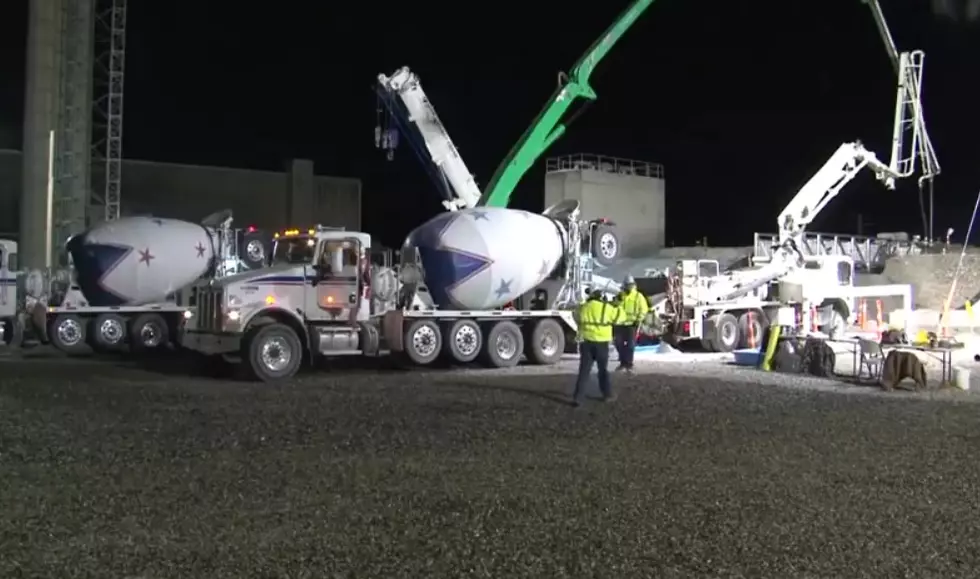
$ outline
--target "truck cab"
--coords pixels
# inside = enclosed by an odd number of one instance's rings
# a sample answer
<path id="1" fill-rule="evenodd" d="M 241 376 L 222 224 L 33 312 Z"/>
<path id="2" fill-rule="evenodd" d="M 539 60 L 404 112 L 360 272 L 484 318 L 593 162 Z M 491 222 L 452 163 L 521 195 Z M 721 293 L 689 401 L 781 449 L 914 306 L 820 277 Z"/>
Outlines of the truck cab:
<path id="1" fill-rule="evenodd" d="M 372 324 L 371 275 L 371 236 L 364 233 L 318 226 L 307 230 L 289 229 L 275 235 L 269 267 L 221 279 L 211 280 L 198 287 L 196 312 L 187 320 L 180 340 L 185 347 L 203 353 L 238 357 L 261 380 L 292 376 L 302 362 L 304 351 L 333 355 L 377 353 L 380 341 L 377 326 Z"/>
<path id="2" fill-rule="evenodd" d="M 10 344 L 14 338 L 19 304 L 17 288 L 18 258 L 17 243 L 10 240 L 0 239 L 0 344 Z"/>

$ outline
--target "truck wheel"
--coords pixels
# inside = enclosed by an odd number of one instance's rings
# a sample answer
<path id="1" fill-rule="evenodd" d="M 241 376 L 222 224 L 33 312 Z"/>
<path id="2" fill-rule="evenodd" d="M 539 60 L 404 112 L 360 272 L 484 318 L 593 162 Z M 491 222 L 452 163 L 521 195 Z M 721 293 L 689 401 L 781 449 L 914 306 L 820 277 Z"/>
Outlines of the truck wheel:
<path id="1" fill-rule="evenodd" d="M 417 365 L 428 365 L 435 361 L 441 352 L 443 339 L 441 331 L 437 323 L 430 320 L 416 320 L 406 329 L 403 341 L 406 355 L 411 362 Z"/>
<path id="2" fill-rule="evenodd" d="M 830 323 L 820 328 L 828 337 L 831 340 L 839 340 L 843 339 L 847 328 L 846 321 L 841 313 L 838 310 L 834 309 L 830 313 Z"/>
<path id="3" fill-rule="evenodd" d="M 711 342 L 717 352 L 727 353 L 733 351 L 737 346 L 739 342 L 739 329 L 738 322 L 734 315 L 725 313 L 715 317 L 713 334 Z"/>
<path id="4" fill-rule="evenodd" d="M 515 367 L 519 362 L 524 349 L 524 339 L 520 328 L 514 323 L 510 321 L 502 321 L 494 324 L 486 335 L 485 342 L 480 355 L 481 361 L 488 366 L 498 368 Z"/>
<path id="5" fill-rule="evenodd" d="M 545 365 L 552 365 L 559 362 L 565 349 L 565 335 L 562 326 L 556 321 L 552 319 L 543 319 L 535 323 L 529 337 L 525 344 L 525 353 L 529 361 L 534 364 Z"/>
<path id="6" fill-rule="evenodd" d="M 72 314 L 58 314 L 50 323 L 48 330 L 49 339 L 56 348 L 68 354 L 78 354 L 86 351 L 86 325 L 79 316 Z"/>
<path id="7" fill-rule="evenodd" d="M 134 351 L 145 352 L 157 349 L 167 343 L 170 339 L 169 327 L 164 317 L 158 314 L 141 314 L 134 319 L 129 328 L 131 346 Z"/>
<path id="8" fill-rule="evenodd" d="M 443 352 L 452 360 L 459 363 L 470 363 L 477 358 L 483 345 L 483 337 L 481 327 L 474 320 L 458 320 L 450 326 L 443 339 Z"/>
<path id="9" fill-rule="evenodd" d="M 750 311 L 740 315 L 738 319 L 738 325 L 740 338 L 738 342 L 740 348 L 756 348 L 760 347 L 764 325 L 764 314 L 757 311 Z"/>
<path id="10" fill-rule="evenodd" d="M 259 380 L 268 383 L 291 378 L 299 371 L 303 358 L 302 345 L 297 335 L 289 326 L 279 323 L 272 323 L 259 326 L 250 331 L 245 341 L 245 355 L 243 359 L 250 374 Z"/>
<path id="11" fill-rule="evenodd" d="M 606 224 L 599 224 L 594 227 L 592 233 L 592 243 L 591 252 L 596 263 L 603 266 L 613 265 L 620 255 L 621 245 L 619 237 L 614 227 Z"/>
<path id="12" fill-rule="evenodd" d="M 92 325 L 89 331 L 89 337 L 95 349 L 114 350 L 120 348 L 125 341 L 126 335 L 126 320 L 117 314 L 100 314 L 93 320 Z"/>
<path id="13" fill-rule="evenodd" d="M 239 254 L 239 258 L 247 270 L 259 269 L 265 265 L 267 258 L 270 243 L 269 235 L 262 231 L 257 230 L 253 231 L 246 231 L 240 232 L 239 246 L 240 250 Z"/>
<path id="14" fill-rule="evenodd" d="M 3 344 L 8 347 L 17 348 L 21 347 L 23 344 L 25 326 L 24 321 L 21 317 L 15 317 L 7 320 L 0 320 L 0 324 L 3 328 L 2 337 Z"/>

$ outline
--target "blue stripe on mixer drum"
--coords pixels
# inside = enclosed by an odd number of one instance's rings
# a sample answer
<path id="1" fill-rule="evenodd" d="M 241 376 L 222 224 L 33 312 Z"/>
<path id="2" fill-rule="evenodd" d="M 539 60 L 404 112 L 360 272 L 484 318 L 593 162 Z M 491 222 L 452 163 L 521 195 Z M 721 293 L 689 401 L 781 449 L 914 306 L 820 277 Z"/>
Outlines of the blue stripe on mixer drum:
<path id="1" fill-rule="evenodd" d="M 452 248 L 440 247 L 420 247 L 419 251 L 424 267 L 427 287 L 431 296 L 438 305 L 445 307 L 453 303 L 450 294 L 455 288 L 469 280 L 488 268 L 493 264 L 493 260 L 479 255 Z"/>
<path id="2" fill-rule="evenodd" d="M 105 280 L 126 258 L 134 250 L 130 247 L 111 244 L 84 244 L 84 235 L 70 239 L 68 249 L 76 266 L 77 283 L 84 294 L 94 306 L 118 306 L 125 305 L 128 300 L 105 286 Z"/>

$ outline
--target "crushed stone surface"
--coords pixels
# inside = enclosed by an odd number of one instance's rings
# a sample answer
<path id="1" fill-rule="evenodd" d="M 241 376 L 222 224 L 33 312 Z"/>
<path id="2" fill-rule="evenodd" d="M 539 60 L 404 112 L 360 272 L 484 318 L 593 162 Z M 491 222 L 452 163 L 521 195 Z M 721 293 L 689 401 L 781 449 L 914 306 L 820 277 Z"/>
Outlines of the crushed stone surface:
<path id="1" fill-rule="evenodd" d="M 386 577 L 827 577 L 975 577 L 980 560 L 975 538 L 980 527 L 980 420 L 971 393 L 873 393 L 874 389 L 794 376 L 768 374 L 720 364 L 639 362 L 639 375 L 614 377 L 620 400 L 569 408 L 573 360 L 551 369 L 401 371 L 340 365 L 275 386 L 199 377 L 172 363 L 143 368 L 117 362 L 3 359 L 0 370 L 0 577 Z"/>

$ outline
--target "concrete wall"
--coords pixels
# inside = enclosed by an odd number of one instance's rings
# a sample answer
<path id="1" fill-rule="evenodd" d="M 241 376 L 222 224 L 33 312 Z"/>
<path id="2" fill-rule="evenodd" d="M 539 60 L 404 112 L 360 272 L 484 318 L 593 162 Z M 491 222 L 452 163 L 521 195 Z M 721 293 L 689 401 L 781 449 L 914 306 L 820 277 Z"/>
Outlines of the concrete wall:
<path id="1" fill-rule="evenodd" d="M 126 160 L 122 165 L 122 210 L 124 214 L 149 214 L 197 221 L 209 214 L 222 209 L 233 209 L 237 223 L 269 229 L 281 229 L 294 226 L 302 227 L 318 224 L 346 227 L 357 230 L 361 228 L 360 209 L 361 182 L 357 179 L 313 175 L 313 162 L 302 160 L 293 161 L 284 172 L 259 171 Z M 0 151 L 0 232 L 10 233 L 20 228 L 16 209 L 20 191 L 20 153 L 15 151 Z M 101 207 L 93 207 L 92 215 L 97 221 L 101 214 Z"/>
<path id="2" fill-rule="evenodd" d="M 16 158 L 22 165 L 18 179 L 17 192 L 24 197 L 17 203 L 20 214 L 18 222 L 29 223 L 19 248 L 22 263 L 34 268 L 45 264 L 46 243 L 44 228 L 46 221 L 46 208 L 49 156 L 49 132 L 57 129 L 59 112 L 62 108 L 60 88 L 62 57 L 62 2 L 58 0 L 32 0 L 29 5 L 23 144 L 24 155 Z"/>
<path id="3" fill-rule="evenodd" d="M 582 216 L 587 219 L 608 218 L 617 224 L 623 241 L 625 254 L 634 258 L 647 255 L 665 246 L 665 184 L 662 167 L 656 164 L 594 156 L 577 155 L 569 157 L 549 159 L 545 183 L 545 207 L 566 199 L 575 199 L 581 202 Z"/>

